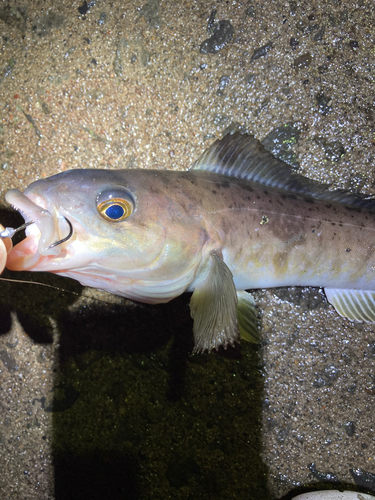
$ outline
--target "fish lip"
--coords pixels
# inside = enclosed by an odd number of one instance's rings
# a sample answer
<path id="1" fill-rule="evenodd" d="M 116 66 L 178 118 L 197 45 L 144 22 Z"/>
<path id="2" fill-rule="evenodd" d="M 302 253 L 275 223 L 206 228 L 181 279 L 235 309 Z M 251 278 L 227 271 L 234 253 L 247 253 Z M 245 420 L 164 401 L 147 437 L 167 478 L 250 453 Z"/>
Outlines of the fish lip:
<path id="1" fill-rule="evenodd" d="M 22 193 L 16 189 L 6 192 L 5 198 L 8 203 L 21 214 L 25 222 L 34 221 L 35 225 L 32 224 L 26 228 L 26 239 L 20 243 L 27 241 L 35 247 L 36 239 L 38 242 L 34 254 L 38 253 L 41 256 L 58 255 L 61 251 L 61 247 L 52 245 L 62 239 L 70 231 L 65 229 L 68 225 L 64 216 L 63 216 L 56 211 L 52 214 L 47 207 L 47 202 L 41 196 L 30 193 Z"/>

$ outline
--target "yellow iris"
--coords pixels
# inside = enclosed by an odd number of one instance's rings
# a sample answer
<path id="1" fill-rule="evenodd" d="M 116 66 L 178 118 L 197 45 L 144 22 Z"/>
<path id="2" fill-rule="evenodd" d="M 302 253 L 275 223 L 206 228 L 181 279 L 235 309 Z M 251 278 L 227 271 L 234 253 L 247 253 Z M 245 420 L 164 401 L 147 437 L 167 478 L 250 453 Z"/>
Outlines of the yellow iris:
<path id="1" fill-rule="evenodd" d="M 100 203 L 97 207 L 97 209 L 101 216 L 108 221 L 117 222 L 123 221 L 131 215 L 133 211 L 133 205 L 127 200 L 119 198 L 112 198 L 104 201 Z"/>

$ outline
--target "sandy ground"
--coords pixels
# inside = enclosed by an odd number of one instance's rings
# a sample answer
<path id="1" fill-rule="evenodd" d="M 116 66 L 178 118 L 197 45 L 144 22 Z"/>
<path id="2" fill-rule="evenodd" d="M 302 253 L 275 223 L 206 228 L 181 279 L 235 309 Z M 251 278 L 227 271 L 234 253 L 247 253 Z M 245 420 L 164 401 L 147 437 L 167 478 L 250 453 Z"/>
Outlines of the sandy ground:
<path id="1" fill-rule="evenodd" d="M 191 355 L 191 325 L 186 297 L 160 308 L 137 305 L 88 290 L 91 298 L 81 298 L 82 290 L 70 281 L 41 275 L 36 278 L 68 291 L 2 282 L 0 296 L 0 485 L 1 499 L 124 498 L 234 498 L 239 499 L 278 498 L 312 487 L 355 488 L 364 492 L 375 492 L 375 333 L 372 326 L 351 323 L 337 316 L 320 290 L 273 290 L 256 292 L 261 314 L 262 343 L 259 349 L 248 344 L 221 354 Z M 10 188 L 24 189 L 32 181 L 72 168 L 136 168 L 187 169 L 206 147 L 228 130 L 242 129 L 252 133 L 307 176 L 348 190 L 374 194 L 375 7 L 371 0 L 319 1 L 207 2 L 156 0 L 76 2 L 29 1 L 0 4 L 0 196 L 2 225 L 16 225 L 21 219 L 6 208 L 4 193 Z M 30 275 L 12 274 L 12 278 L 37 279 Z"/>

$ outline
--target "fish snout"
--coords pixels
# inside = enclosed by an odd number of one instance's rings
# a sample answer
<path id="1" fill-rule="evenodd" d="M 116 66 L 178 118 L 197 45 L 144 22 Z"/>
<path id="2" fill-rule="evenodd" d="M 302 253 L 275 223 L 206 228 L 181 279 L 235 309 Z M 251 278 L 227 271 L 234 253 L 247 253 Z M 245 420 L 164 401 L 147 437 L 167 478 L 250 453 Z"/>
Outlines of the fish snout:
<path id="1" fill-rule="evenodd" d="M 59 255 L 62 251 L 63 247 L 61 244 L 68 240 L 73 234 L 73 228 L 71 222 L 64 216 L 59 214 L 57 210 L 49 210 L 45 201 L 39 196 L 33 196 L 32 192 L 28 196 L 15 189 L 7 192 L 5 197 L 7 202 L 11 204 L 25 218 L 25 223 L 19 228 L 15 230 L 10 229 L 9 234 L 11 236 L 19 230 L 25 228 L 26 238 L 16 245 L 9 255 L 8 260 L 9 267 L 16 270 L 28 269 L 36 264 L 40 257 L 51 257 Z"/>

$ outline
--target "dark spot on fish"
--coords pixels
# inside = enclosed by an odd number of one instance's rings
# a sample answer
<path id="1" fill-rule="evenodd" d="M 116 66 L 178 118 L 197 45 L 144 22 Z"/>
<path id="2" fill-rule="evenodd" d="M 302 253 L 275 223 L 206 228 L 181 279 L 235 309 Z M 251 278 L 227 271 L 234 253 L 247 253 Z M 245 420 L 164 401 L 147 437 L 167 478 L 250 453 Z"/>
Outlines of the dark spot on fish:
<path id="1" fill-rule="evenodd" d="M 361 213 L 362 211 L 363 210 L 359 207 L 350 205 L 345 205 L 346 210 L 353 211 L 358 212 L 356 213 Z"/>
<path id="2" fill-rule="evenodd" d="M 189 171 L 186 171 L 182 172 L 178 172 L 177 181 L 178 182 L 181 178 L 188 181 L 192 184 L 195 185 L 197 181 L 196 182 L 196 177 L 194 173 L 194 172 Z M 171 172 L 166 171 L 167 174 L 170 174 Z M 173 173 L 177 174 L 177 172 L 175 172 Z"/>
<path id="3" fill-rule="evenodd" d="M 338 223 L 340 228 L 341 227 L 343 226 L 343 223 L 341 222 Z"/>
<path id="4" fill-rule="evenodd" d="M 217 191 L 216 190 L 212 190 L 212 194 L 216 195 L 217 193 Z"/>
<path id="5" fill-rule="evenodd" d="M 168 186 L 169 185 L 171 181 L 167 177 L 161 176 L 160 175 L 160 179 L 162 183 L 166 186 Z"/>
<path id="6" fill-rule="evenodd" d="M 224 234 L 228 233 L 230 230 L 230 223 L 227 219 L 223 218 L 221 222 L 222 232 L 223 230 Z"/>
<path id="7" fill-rule="evenodd" d="M 332 223 L 331 221 L 331 225 L 334 226 L 337 224 L 333 222 Z"/>
<path id="8" fill-rule="evenodd" d="M 267 197 L 268 195 L 268 191 L 263 191 L 263 192 Z"/>
<path id="9" fill-rule="evenodd" d="M 315 229 L 312 229 L 312 233 L 315 233 Z"/>
<path id="10" fill-rule="evenodd" d="M 243 190 L 247 191 L 252 192 L 255 190 L 248 184 L 241 184 L 239 185 Z"/>
<path id="11" fill-rule="evenodd" d="M 350 252 L 351 250 L 352 249 L 348 248 L 347 247 L 346 252 Z"/>
<path id="12" fill-rule="evenodd" d="M 260 196 L 258 194 L 257 197 L 258 201 L 260 198 Z"/>
<path id="13" fill-rule="evenodd" d="M 218 183 L 220 182 L 216 183 L 216 187 L 220 190 L 222 188 L 228 188 L 230 185 L 228 181 L 224 181 L 220 183 Z"/>
<path id="14" fill-rule="evenodd" d="M 287 193 L 289 194 L 283 194 L 280 196 L 284 199 L 297 199 L 297 196 L 291 193 Z"/>
<path id="15" fill-rule="evenodd" d="M 309 197 L 304 197 L 304 201 L 308 203 L 312 203 L 311 204 L 315 203 L 315 200 L 313 198 Z"/>
<path id="16" fill-rule="evenodd" d="M 137 222 L 137 224 L 136 224 L 138 228 L 145 228 L 147 226 L 146 223 L 139 219 Z"/>
<path id="17" fill-rule="evenodd" d="M 328 209 L 332 208 L 332 204 L 328 204 L 327 203 L 326 208 L 330 208 Z"/>

